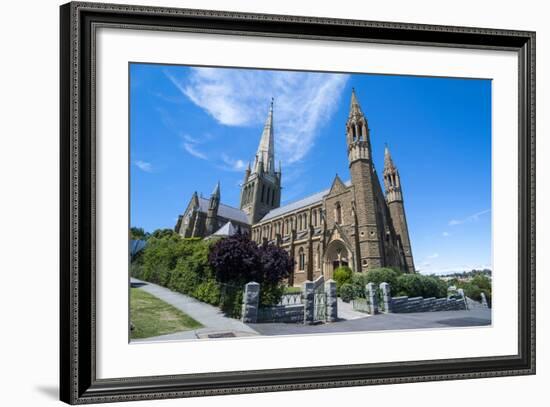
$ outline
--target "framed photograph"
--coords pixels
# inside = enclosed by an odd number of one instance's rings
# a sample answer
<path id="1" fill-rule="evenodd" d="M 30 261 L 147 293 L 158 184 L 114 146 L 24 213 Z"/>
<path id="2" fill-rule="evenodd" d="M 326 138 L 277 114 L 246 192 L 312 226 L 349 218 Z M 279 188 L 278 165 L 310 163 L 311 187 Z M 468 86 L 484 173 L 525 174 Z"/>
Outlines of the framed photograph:
<path id="1" fill-rule="evenodd" d="M 71 404 L 92 403 L 533 374 L 535 370 L 535 32 L 505 30 L 72 2 L 60 7 L 61 103 L 61 265 L 60 276 L 61 400 Z"/>

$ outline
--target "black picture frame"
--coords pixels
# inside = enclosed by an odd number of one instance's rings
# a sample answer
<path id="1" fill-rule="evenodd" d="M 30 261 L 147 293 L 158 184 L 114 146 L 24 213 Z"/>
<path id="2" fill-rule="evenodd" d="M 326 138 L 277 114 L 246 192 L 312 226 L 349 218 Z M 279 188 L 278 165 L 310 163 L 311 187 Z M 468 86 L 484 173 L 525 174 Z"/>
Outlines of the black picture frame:
<path id="1" fill-rule="evenodd" d="M 71 404 L 92 403 L 320 388 L 534 374 L 535 370 L 535 32 L 521 31 L 290 16 L 74 2 L 60 6 L 60 147 L 61 151 L 60 180 L 61 185 L 60 206 L 60 399 Z M 93 37 L 97 27 L 109 25 L 136 30 L 181 30 L 208 33 L 348 41 L 515 51 L 519 57 L 519 157 L 518 176 L 519 182 L 518 291 L 519 305 L 519 352 L 514 355 L 424 361 L 347 365 L 179 375 L 104 379 L 96 379 L 95 316 L 95 137 L 94 133 L 95 87 Z"/>

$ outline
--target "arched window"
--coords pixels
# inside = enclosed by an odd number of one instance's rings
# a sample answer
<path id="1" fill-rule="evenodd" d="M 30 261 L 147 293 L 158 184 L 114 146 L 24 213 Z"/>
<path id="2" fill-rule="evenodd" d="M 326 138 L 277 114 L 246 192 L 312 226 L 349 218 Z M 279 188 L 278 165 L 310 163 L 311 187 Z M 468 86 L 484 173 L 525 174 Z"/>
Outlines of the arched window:
<path id="1" fill-rule="evenodd" d="M 317 245 L 316 252 L 316 263 L 317 269 L 320 269 L 321 267 L 321 258 L 320 249 L 320 245 Z"/>
<path id="2" fill-rule="evenodd" d="M 299 270 L 302 271 L 305 269 L 305 254 L 303 248 L 300 248 L 299 251 Z"/>
<path id="3" fill-rule="evenodd" d="M 341 205 L 338 201 L 335 206 L 335 222 L 339 224 L 342 224 L 342 210 Z"/>
<path id="4" fill-rule="evenodd" d="M 271 206 L 274 206 L 275 190 L 272 191 L 271 200 Z"/>

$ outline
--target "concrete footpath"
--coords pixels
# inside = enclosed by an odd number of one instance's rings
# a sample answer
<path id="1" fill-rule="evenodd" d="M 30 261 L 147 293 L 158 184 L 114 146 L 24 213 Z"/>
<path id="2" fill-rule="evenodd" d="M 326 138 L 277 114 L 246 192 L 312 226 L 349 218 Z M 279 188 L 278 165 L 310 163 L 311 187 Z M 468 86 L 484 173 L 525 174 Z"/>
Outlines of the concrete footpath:
<path id="1" fill-rule="evenodd" d="M 185 331 L 153 337 L 141 339 L 134 339 L 130 342 L 173 341 L 189 339 L 211 339 L 218 338 L 259 335 L 256 330 L 236 319 L 226 317 L 220 309 L 214 306 L 199 301 L 186 295 L 172 291 L 164 287 L 136 279 L 132 277 L 130 282 L 132 287 L 141 289 L 169 304 L 201 323 L 205 327 L 194 330 Z"/>

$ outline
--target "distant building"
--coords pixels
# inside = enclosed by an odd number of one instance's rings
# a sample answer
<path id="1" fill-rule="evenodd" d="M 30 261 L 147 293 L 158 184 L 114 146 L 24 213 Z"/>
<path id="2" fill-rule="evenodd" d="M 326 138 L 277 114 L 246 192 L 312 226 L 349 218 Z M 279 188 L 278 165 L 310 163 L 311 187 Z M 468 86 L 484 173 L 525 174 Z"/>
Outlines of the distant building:
<path id="1" fill-rule="evenodd" d="M 194 193 L 184 213 L 178 219 L 175 230 L 184 237 L 196 236 L 205 237 L 216 233 L 229 222 L 234 227 L 251 234 L 251 238 L 259 243 L 265 241 L 271 242 L 284 248 L 295 261 L 295 269 L 290 279 L 290 284 L 299 284 L 306 280 L 312 280 L 321 275 L 331 279 L 334 268 L 348 266 L 358 273 L 379 267 L 397 267 L 406 272 L 414 272 L 414 263 L 406 219 L 400 175 L 386 146 L 383 175 L 385 194 L 383 191 L 373 162 L 368 122 L 353 91 L 351 97 L 350 111 L 346 124 L 347 157 L 349 164 L 351 179 L 344 183 L 337 174 L 329 188 L 300 200 L 281 206 L 281 166 L 275 168 L 273 110 L 272 103 L 262 134 L 253 167 L 249 165 L 245 172 L 241 190 L 240 209 L 220 204 L 220 188 L 218 184 L 208 200 Z"/>

